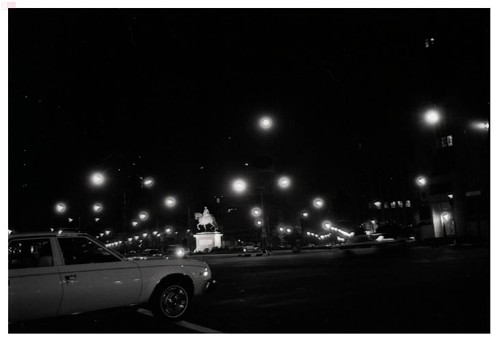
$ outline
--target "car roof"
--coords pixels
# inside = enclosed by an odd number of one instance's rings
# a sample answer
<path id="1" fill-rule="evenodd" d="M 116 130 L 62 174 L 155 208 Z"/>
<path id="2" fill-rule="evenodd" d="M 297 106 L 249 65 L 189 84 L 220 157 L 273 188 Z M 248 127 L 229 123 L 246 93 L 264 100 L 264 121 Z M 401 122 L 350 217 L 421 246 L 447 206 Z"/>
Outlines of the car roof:
<path id="1" fill-rule="evenodd" d="M 90 234 L 73 231 L 69 231 L 61 230 L 59 231 L 49 232 L 13 232 L 9 235 L 9 239 L 16 238 L 40 237 L 47 237 L 66 236 L 64 237 L 70 236 L 74 237 L 75 236 L 91 236 L 89 235 Z"/>

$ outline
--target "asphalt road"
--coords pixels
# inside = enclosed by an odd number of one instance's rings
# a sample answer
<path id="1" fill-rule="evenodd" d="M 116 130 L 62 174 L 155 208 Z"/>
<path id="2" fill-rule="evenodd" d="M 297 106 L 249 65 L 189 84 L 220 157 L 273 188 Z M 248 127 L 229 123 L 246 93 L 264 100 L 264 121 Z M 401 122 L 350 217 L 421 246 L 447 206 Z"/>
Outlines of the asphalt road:
<path id="1" fill-rule="evenodd" d="M 374 248 L 338 250 L 305 251 L 293 254 L 289 251 L 277 252 L 270 256 L 251 257 L 225 256 L 201 256 L 196 258 L 208 261 L 218 282 L 216 289 L 198 300 L 187 320 L 176 324 L 158 324 L 147 312 L 123 311 L 40 321 L 9 327 L 9 332 L 96 333 L 187 333 L 210 332 L 239 333 L 488 333 L 490 329 L 490 308 L 489 249 L 482 247 L 411 247 L 390 246 L 382 249 Z"/>

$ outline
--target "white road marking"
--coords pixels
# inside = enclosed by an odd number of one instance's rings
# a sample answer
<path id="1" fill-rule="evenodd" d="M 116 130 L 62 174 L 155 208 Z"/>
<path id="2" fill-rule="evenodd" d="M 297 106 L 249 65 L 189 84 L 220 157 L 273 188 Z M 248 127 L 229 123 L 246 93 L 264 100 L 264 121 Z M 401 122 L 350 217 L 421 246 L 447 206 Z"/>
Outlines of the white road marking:
<path id="1" fill-rule="evenodd" d="M 198 332 L 203 333 L 222 333 L 219 331 L 215 330 L 198 325 L 190 322 L 184 321 L 180 321 L 173 324 Z M 137 312 L 148 316 L 153 317 L 153 315 L 151 311 L 144 309 L 138 309 Z"/>

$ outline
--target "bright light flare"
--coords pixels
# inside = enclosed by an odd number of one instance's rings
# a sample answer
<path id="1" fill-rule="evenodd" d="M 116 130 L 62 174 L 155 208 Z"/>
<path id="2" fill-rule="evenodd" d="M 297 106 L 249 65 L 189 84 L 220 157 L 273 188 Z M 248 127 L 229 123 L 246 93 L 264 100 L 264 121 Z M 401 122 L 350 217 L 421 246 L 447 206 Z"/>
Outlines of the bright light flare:
<path id="1" fill-rule="evenodd" d="M 273 126 L 273 120 L 269 116 L 265 116 L 261 118 L 260 117 L 259 124 L 260 128 L 264 130 L 270 130 Z"/>
<path id="2" fill-rule="evenodd" d="M 232 186 L 233 190 L 237 193 L 241 193 L 245 192 L 247 188 L 247 184 L 245 180 L 241 179 L 235 179 L 237 180 L 233 181 Z"/>
<path id="3" fill-rule="evenodd" d="M 103 173 L 99 172 L 94 172 L 90 177 L 90 181 L 92 185 L 97 186 L 101 186 L 105 183 L 106 179 Z"/>
<path id="4" fill-rule="evenodd" d="M 286 176 L 283 176 L 279 178 L 278 182 L 278 186 L 283 189 L 285 189 L 289 188 L 291 184 L 291 180 L 290 178 Z"/>
<path id="5" fill-rule="evenodd" d="M 313 205 L 314 207 L 319 209 L 323 207 L 324 205 L 324 200 L 321 198 L 315 198 L 313 201 Z"/>
<path id="6" fill-rule="evenodd" d="M 101 203 L 97 203 L 93 204 L 92 208 L 95 213 L 100 213 L 103 209 L 103 207 Z"/>
<path id="7" fill-rule="evenodd" d="M 427 184 L 427 180 L 426 177 L 422 176 L 420 176 L 416 178 L 416 182 L 418 186 L 424 186 Z"/>
<path id="8" fill-rule="evenodd" d="M 164 201 L 165 206 L 169 208 L 173 208 L 177 204 L 177 200 L 172 196 L 167 196 Z"/>
<path id="9" fill-rule="evenodd" d="M 426 112 L 424 118 L 427 124 L 434 125 L 436 124 L 440 121 L 441 117 L 438 111 L 436 110 L 430 110 Z"/>
<path id="10" fill-rule="evenodd" d="M 147 220 L 149 217 L 148 213 L 145 211 L 141 211 L 139 214 L 139 219 L 143 221 Z"/>
<path id="11" fill-rule="evenodd" d="M 154 184 L 154 179 L 151 177 L 146 177 L 143 181 L 143 186 L 147 188 L 149 188 L 153 186 Z"/>
<path id="12" fill-rule="evenodd" d="M 60 202 L 55 205 L 55 209 L 56 213 L 60 214 L 64 214 L 62 213 L 66 212 L 67 208 L 66 204 L 62 202 Z"/>
<path id="13" fill-rule="evenodd" d="M 257 217 L 261 216 L 262 212 L 261 208 L 257 207 L 253 207 L 255 208 L 252 208 L 251 212 L 252 216 Z"/>
<path id="14" fill-rule="evenodd" d="M 259 219 L 255 220 L 255 225 L 260 227 L 261 226 L 263 225 L 263 221 L 262 219 Z"/>
<path id="15" fill-rule="evenodd" d="M 476 122 L 472 124 L 472 127 L 477 130 L 484 131 L 489 131 L 489 126 L 490 128 L 489 122 Z"/>
<path id="16" fill-rule="evenodd" d="M 322 222 L 322 227 L 325 229 L 331 229 L 332 227 L 332 223 L 328 220 L 326 220 Z"/>

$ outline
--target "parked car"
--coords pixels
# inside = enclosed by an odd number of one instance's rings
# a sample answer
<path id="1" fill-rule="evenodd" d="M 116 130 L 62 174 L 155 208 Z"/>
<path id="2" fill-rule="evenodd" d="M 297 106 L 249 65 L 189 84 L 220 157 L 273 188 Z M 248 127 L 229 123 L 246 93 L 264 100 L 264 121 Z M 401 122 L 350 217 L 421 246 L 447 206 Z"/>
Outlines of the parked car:
<path id="1" fill-rule="evenodd" d="M 96 310 L 125 307 L 148 307 L 156 317 L 165 320 L 179 320 L 190 310 L 192 299 L 202 294 L 214 284 L 208 263 L 190 259 L 130 260 L 113 250 L 107 248 L 88 234 L 63 232 L 48 233 L 14 234 L 9 236 L 8 254 L 9 274 L 9 323 L 14 322 L 87 312 Z"/>

